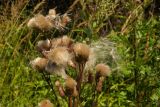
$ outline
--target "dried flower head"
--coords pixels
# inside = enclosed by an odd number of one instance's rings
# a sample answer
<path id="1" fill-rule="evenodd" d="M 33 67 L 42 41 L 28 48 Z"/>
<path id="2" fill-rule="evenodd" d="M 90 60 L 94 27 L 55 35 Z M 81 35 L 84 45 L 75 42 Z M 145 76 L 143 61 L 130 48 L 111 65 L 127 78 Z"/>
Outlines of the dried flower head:
<path id="1" fill-rule="evenodd" d="M 29 20 L 28 24 L 27 25 L 28 27 L 42 30 L 43 31 L 47 31 L 53 28 L 53 24 L 44 16 L 40 14 L 37 15 Z"/>
<path id="2" fill-rule="evenodd" d="M 47 52 L 46 51 L 42 53 L 44 53 L 44 56 L 45 54 L 47 58 L 54 63 L 59 66 L 65 66 L 69 63 L 67 62 L 71 60 L 71 56 L 67 50 L 67 48 L 63 47 L 58 47 L 56 48 L 51 50 Z"/>
<path id="3" fill-rule="evenodd" d="M 102 64 L 97 64 L 95 70 L 96 68 L 97 73 L 101 74 L 99 75 L 105 77 L 110 75 L 111 73 L 110 67 L 108 65 Z"/>
<path id="4" fill-rule="evenodd" d="M 66 36 L 63 36 L 63 37 L 51 40 L 52 48 L 54 48 L 60 46 L 70 47 L 73 43 L 73 40 L 70 38 Z"/>
<path id="5" fill-rule="evenodd" d="M 51 74 L 60 76 L 64 79 L 68 78 L 68 76 L 65 71 L 65 67 L 56 65 L 56 64 L 49 60 L 45 68 L 46 71 Z"/>
<path id="6" fill-rule="evenodd" d="M 69 77 L 65 80 L 65 87 L 70 89 L 74 89 L 76 87 L 77 83 L 73 78 Z"/>
<path id="7" fill-rule="evenodd" d="M 45 99 L 47 100 L 43 100 L 37 105 L 40 107 L 53 107 L 53 104 L 49 101 L 51 100 Z"/>
<path id="8" fill-rule="evenodd" d="M 42 52 L 43 51 L 49 51 L 51 47 L 51 43 L 50 40 L 46 39 L 48 40 L 44 40 L 38 41 L 38 42 L 36 47 L 38 51 Z"/>
<path id="9" fill-rule="evenodd" d="M 39 57 L 35 59 L 30 62 L 31 65 L 33 69 L 40 70 L 45 70 L 45 68 L 48 62 L 48 59 L 44 58 L 41 58 Z"/>
<path id="10" fill-rule="evenodd" d="M 65 80 L 65 86 L 66 90 L 65 91 L 67 95 L 76 97 L 78 94 L 77 87 L 76 89 L 77 83 L 73 78 L 69 77 Z"/>
<path id="11" fill-rule="evenodd" d="M 79 62 L 86 62 L 88 60 L 90 53 L 90 47 L 89 49 L 88 45 L 80 43 L 76 43 L 73 47 L 74 52 L 76 57 L 76 61 Z"/>

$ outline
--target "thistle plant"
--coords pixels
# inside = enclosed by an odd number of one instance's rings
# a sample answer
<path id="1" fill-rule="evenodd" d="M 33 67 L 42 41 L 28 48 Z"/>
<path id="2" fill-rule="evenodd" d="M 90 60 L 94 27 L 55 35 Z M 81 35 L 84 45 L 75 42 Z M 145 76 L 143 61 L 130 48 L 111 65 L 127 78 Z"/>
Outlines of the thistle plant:
<path id="1" fill-rule="evenodd" d="M 42 73 L 50 87 L 55 95 L 56 96 L 57 96 L 55 90 L 58 91 L 59 95 L 63 98 L 69 97 L 68 98 L 68 107 L 76 107 L 80 106 L 83 100 L 81 95 L 83 88 L 84 87 L 86 83 L 90 83 L 94 89 L 96 86 L 96 90 L 92 90 L 94 94 L 96 92 L 101 93 L 103 86 L 103 82 L 107 79 L 105 78 L 111 74 L 111 70 L 109 66 L 105 64 L 99 63 L 101 64 L 97 64 L 98 62 L 96 56 L 96 50 L 95 52 L 96 47 L 92 47 L 91 45 L 74 41 L 73 39 L 65 35 L 64 36 L 56 38 L 43 40 L 38 41 L 36 47 L 37 51 L 41 53 L 42 57 L 38 57 L 31 61 L 30 63 L 33 69 L 34 69 Z M 67 14 L 62 15 L 62 17 L 59 17 L 59 14 L 56 14 L 56 11 L 52 9 L 47 16 L 39 15 L 31 19 L 28 23 L 28 27 L 35 28 L 43 31 L 50 30 L 54 27 L 55 28 L 59 30 L 65 28 L 66 24 L 70 21 L 70 19 L 67 15 Z M 57 76 L 58 80 L 56 81 L 51 81 L 50 76 L 51 75 L 53 75 Z M 70 70 L 69 69 L 69 68 L 74 70 L 71 71 L 76 75 L 74 76 L 69 74 Z M 54 85 L 51 83 L 55 83 L 55 85 L 57 89 L 53 89 Z M 41 20 L 45 21 L 41 23 L 37 22 Z M 93 104 L 95 102 L 94 98 L 93 100 Z M 86 82 L 86 78 L 88 79 Z M 59 18 L 58 20 L 56 19 Z"/>

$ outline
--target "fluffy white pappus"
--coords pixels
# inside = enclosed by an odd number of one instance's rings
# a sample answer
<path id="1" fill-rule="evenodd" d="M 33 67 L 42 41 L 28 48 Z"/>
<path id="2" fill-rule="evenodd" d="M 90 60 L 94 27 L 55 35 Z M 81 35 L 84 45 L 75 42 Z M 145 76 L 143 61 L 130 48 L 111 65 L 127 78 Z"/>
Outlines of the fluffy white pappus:
<path id="1" fill-rule="evenodd" d="M 45 68 L 46 71 L 51 74 L 60 76 L 64 79 L 67 79 L 68 77 L 68 76 L 65 71 L 65 67 L 56 65 L 56 64 L 51 61 L 50 60 Z"/>
<path id="2" fill-rule="evenodd" d="M 90 45 L 90 52 L 88 61 L 86 62 L 85 69 L 86 72 L 84 72 L 85 79 L 84 77 L 83 82 L 89 81 L 87 80 L 88 76 L 89 71 L 90 72 L 94 74 L 96 73 L 94 69 L 95 69 L 95 66 L 99 63 L 103 63 L 109 65 L 109 66 L 112 71 L 119 70 L 120 67 L 119 62 L 121 60 L 119 55 L 118 54 L 116 49 L 116 45 L 115 43 L 110 41 L 106 38 L 102 38 L 95 42 L 92 42 Z"/>
<path id="3" fill-rule="evenodd" d="M 88 60 L 85 65 L 85 71 L 89 71 L 93 70 L 96 64 L 96 55 L 94 51 L 94 48 L 90 48 L 90 52 Z"/>
<path id="4" fill-rule="evenodd" d="M 92 50 L 86 65 L 85 69 L 90 70 L 88 69 L 93 70 L 91 69 L 95 68 L 96 64 L 99 63 L 104 63 L 110 65 L 110 68 L 115 70 L 119 69 L 119 63 L 120 57 L 117 52 L 116 48 L 116 44 L 115 43 L 110 41 L 106 38 L 102 38 L 102 39 L 97 40 L 99 41 L 93 42 L 91 44 L 91 50 Z"/>

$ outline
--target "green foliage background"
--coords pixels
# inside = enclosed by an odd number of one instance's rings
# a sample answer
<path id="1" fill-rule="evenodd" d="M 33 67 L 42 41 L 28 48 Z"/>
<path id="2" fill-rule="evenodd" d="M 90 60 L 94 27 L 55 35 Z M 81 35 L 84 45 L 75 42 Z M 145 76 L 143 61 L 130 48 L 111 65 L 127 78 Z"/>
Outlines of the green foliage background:
<path id="1" fill-rule="evenodd" d="M 68 26 L 69 29 L 64 33 L 78 41 L 83 41 L 90 43 L 98 40 L 103 37 L 116 44 L 117 53 L 120 58 L 118 61 L 118 69 L 114 70 L 112 74 L 105 82 L 103 88 L 103 92 L 97 95 L 98 103 L 98 107 L 156 107 L 160 106 L 160 34 L 160 21 L 159 14 L 155 13 L 151 7 L 146 13 L 146 9 L 156 1 L 146 0 L 142 2 L 139 0 L 99 0 L 95 1 L 83 0 L 79 0 L 71 12 L 72 22 Z M 0 107 L 36 107 L 40 101 L 46 98 L 51 100 L 56 105 L 57 101 L 61 107 L 67 107 L 67 101 L 65 98 L 61 98 L 57 92 L 58 101 L 55 100 L 55 96 L 49 88 L 47 82 L 42 77 L 42 75 L 32 69 L 29 64 L 29 61 L 40 55 L 35 50 L 35 45 L 37 41 L 41 39 L 52 38 L 60 34 L 56 31 L 40 33 L 27 28 L 26 24 L 29 18 L 31 18 L 35 13 L 34 8 L 30 10 L 26 8 L 29 2 L 30 1 L 26 0 L 22 3 L 13 2 L 11 7 L 5 7 L 1 4 L 0 27 Z M 82 96 L 84 99 L 81 105 L 83 107 L 91 107 L 91 103 L 93 99 L 91 84 L 86 84 L 82 92 Z M 52 77 L 53 82 L 58 77 Z"/>

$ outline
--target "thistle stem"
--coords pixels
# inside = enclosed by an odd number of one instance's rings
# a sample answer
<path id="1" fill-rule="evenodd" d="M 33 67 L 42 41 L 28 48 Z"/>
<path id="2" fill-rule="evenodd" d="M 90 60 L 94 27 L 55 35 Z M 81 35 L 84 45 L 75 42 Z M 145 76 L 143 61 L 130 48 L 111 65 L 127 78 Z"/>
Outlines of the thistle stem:
<path id="1" fill-rule="evenodd" d="M 68 107 L 72 107 L 72 96 L 68 96 L 68 101 L 69 99 L 68 103 Z"/>

